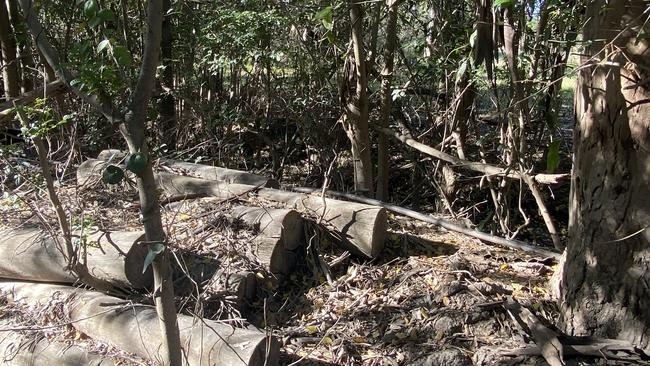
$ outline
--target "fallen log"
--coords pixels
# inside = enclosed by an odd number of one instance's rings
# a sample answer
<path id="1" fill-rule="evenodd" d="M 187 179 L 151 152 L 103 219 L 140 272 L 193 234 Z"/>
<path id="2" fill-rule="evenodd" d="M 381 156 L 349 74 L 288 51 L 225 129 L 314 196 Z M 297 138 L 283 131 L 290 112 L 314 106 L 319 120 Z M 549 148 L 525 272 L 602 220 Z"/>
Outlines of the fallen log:
<path id="1" fill-rule="evenodd" d="M 49 365 L 72 366 L 84 365 L 95 366 L 112 366 L 116 364 L 113 360 L 101 355 L 90 354 L 81 347 L 74 345 L 70 345 L 42 338 L 40 334 L 28 335 L 11 329 L 12 325 L 6 321 L 0 321 L 0 359 L 0 365 L 28 366 L 39 365 Z"/>
<path id="2" fill-rule="evenodd" d="M 31 304 L 45 304 L 54 296 L 65 296 L 70 324 L 90 337 L 112 345 L 120 349 L 157 362 L 163 359 L 161 352 L 163 339 L 155 309 L 149 306 L 135 305 L 121 299 L 94 292 L 63 286 L 22 282 L 0 282 L 0 291 L 5 292 L 10 300 L 24 302 Z M 178 324 L 186 365 L 272 365 L 277 364 L 279 345 L 275 338 L 257 330 L 237 329 L 221 322 L 197 319 L 189 316 L 178 315 Z"/>
<path id="3" fill-rule="evenodd" d="M 276 275 L 289 275 L 295 266 L 296 260 L 295 250 L 304 243 L 303 239 L 304 233 L 302 219 L 297 211 L 290 209 L 270 209 L 242 206 L 235 206 L 232 215 L 250 225 L 255 226 L 259 229 L 259 233 L 253 240 L 253 251 L 259 262 L 270 272 Z"/>
<path id="4" fill-rule="evenodd" d="M 110 164 L 104 161 L 91 159 L 81 163 L 77 169 L 76 175 L 77 179 L 77 184 L 81 186 L 89 187 L 94 185 L 101 181 L 103 170 Z M 125 168 L 122 166 L 123 170 Z"/>
<path id="5" fill-rule="evenodd" d="M 269 188 L 279 188 L 279 182 L 274 179 L 242 171 L 206 165 L 161 158 L 160 162 L 162 166 L 170 168 L 175 172 L 179 171 L 184 175 L 211 180 L 233 183 L 244 184 Z"/>
<path id="6" fill-rule="evenodd" d="M 68 263 L 62 250 L 58 243 L 63 243 L 62 238 L 58 241 L 38 228 L 20 228 L 7 230 L 0 232 L 0 251 L 3 255 L 0 259 L 0 277 L 10 279 L 46 282 L 74 283 L 78 280 L 76 276 L 66 269 Z M 144 234 L 140 232 L 110 232 L 106 233 L 96 233 L 88 235 L 85 255 L 88 271 L 92 276 L 118 287 L 129 288 L 151 288 L 153 284 L 153 278 L 150 268 L 143 275 L 142 271 L 147 248 L 139 244 L 144 238 Z"/>
<path id="7" fill-rule="evenodd" d="M 158 168 L 164 167 L 177 173 L 194 177 L 231 183 L 245 184 L 270 188 L 279 188 L 279 182 L 274 179 L 243 171 L 201 164 L 192 163 L 171 159 L 161 158 L 159 160 L 160 164 Z M 127 154 L 119 150 L 102 150 L 98 155 L 98 160 L 110 161 L 116 163 L 125 158 Z"/>
<path id="8" fill-rule="evenodd" d="M 255 274 L 249 271 L 242 271 L 236 272 L 233 267 L 218 260 L 207 260 L 207 258 L 190 252 L 181 251 L 176 253 L 180 261 L 172 261 L 175 294 L 181 296 L 192 296 L 196 289 L 198 283 L 201 292 L 209 288 L 212 294 L 217 293 L 225 297 L 234 298 L 236 304 L 241 305 L 247 302 L 254 300 L 257 290 L 257 280 Z"/>
<path id="9" fill-rule="evenodd" d="M 387 215 L 385 209 L 376 206 L 340 201 L 308 194 L 302 194 L 267 188 L 259 188 L 254 186 L 238 184 L 231 184 L 183 176 L 167 173 L 160 173 L 155 176 L 159 187 L 168 195 L 177 195 L 201 193 L 225 199 L 250 195 L 260 199 L 281 203 L 290 208 L 318 219 L 344 247 L 356 254 L 369 258 L 375 258 L 383 248 L 387 230 Z"/>
<path id="10" fill-rule="evenodd" d="M 362 197 L 347 193 L 327 190 L 325 194 L 337 197 L 348 199 L 352 201 L 365 203 L 371 205 L 382 207 L 388 210 L 399 214 L 436 225 L 452 231 L 457 232 L 488 242 L 511 248 L 525 251 L 552 258 L 556 261 L 560 259 L 561 254 L 519 241 L 512 239 L 507 239 L 462 226 L 443 219 L 433 217 L 429 215 L 402 207 L 386 203 L 378 200 Z M 299 187 L 295 187 L 291 189 L 296 192 L 307 193 L 318 192 L 318 189 Z"/>
<path id="11" fill-rule="evenodd" d="M 254 196 L 260 199 L 281 203 L 287 207 L 315 218 L 347 249 L 356 254 L 369 258 L 375 258 L 383 248 L 387 230 L 387 214 L 384 208 L 370 205 L 340 201 L 309 194 L 303 194 L 255 186 L 222 182 L 178 175 L 164 172 L 158 172 L 155 177 L 158 187 L 168 196 L 192 196 L 201 195 L 218 197 L 224 199 L 230 199 L 247 196 Z M 88 160 L 80 165 L 77 171 L 77 180 L 80 185 L 91 183 L 100 179 L 102 170 L 107 163 L 99 160 Z"/>

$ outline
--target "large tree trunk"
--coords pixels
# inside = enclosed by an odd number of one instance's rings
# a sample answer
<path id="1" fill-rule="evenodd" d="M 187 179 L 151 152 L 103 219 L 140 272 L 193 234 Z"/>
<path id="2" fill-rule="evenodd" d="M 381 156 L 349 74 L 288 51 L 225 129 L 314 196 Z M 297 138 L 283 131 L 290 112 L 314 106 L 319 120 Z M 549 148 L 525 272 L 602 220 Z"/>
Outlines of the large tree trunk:
<path id="1" fill-rule="evenodd" d="M 563 320 L 567 332 L 575 335 L 594 334 L 598 336 L 627 339 L 649 353 L 650 348 L 650 231 L 647 226 L 650 221 L 650 124 L 650 88 L 647 81 L 650 76 L 650 49 L 648 40 L 638 35 L 649 33 L 647 2 L 642 0 L 590 1 L 587 10 L 584 40 L 588 42 L 581 61 L 587 65 L 581 69 L 577 86 L 575 140 L 569 228 L 569 240 L 562 277 L 561 297 Z"/>

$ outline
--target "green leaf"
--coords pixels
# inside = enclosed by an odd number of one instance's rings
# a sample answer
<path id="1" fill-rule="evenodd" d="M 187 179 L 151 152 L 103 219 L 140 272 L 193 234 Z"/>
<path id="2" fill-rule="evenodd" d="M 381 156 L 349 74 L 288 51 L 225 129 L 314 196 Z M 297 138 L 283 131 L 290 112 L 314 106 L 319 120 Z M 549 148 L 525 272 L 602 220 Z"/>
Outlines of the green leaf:
<path id="1" fill-rule="evenodd" d="M 101 53 L 106 47 L 110 46 L 110 41 L 109 39 L 105 39 L 99 43 L 96 49 L 97 54 L 98 53 Z"/>
<path id="2" fill-rule="evenodd" d="M 548 149 L 547 156 L 547 171 L 552 174 L 558 168 L 560 161 L 560 155 L 559 151 L 560 147 L 560 139 L 552 142 Z"/>
<path id="3" fill-rule="evenodd" d="M 333 10 L 332 6 L 328 6 L 323 9 L 319 11 L 314 15 L 314 19 L 321 22 L 321 23 L 326 29 L 331 31 L 333 28 Z"/>
<path id="4" fill-rule="evenodd" d="M 456 81 L 457 83 L 460 82 L 465 73 L 466 73 L 468 64 L 468 60 L 466 58 L 460 65 L 457 71 L 456 77 Z"/>
<path id="5" fill-rule="evenodd" d="M 165 248 L 165 246 L 161 243 L 157 243 L 149 246 L 147 256 L 145 257 L 143 270 L 142 273 L 146 273 L 145 272 L 149 266 L 155 259 L 158 254 L 162 253 Z"/>
<path id="6" fill-rule="evenodd" d="M 475 43 L 478 35 L 477 30 L 474 30 L 470 37 L 469 43 L 471 48 L 474 48 Z"/>
<path id="7" fill-rule="evenodd" d="M 506 8 L 514 6 L 516 4 L 516 0 L 495 0 L 494 3 L 494 7 L 497 7 Z"/>
<path id="8" fill-rule="evenodd" d="M 329 30 L 326 34 L 326 37 L 329 43 L 331 44 L 335 44 L 335 38 L 332 32 L 330 31 Z"/>
<path id="9" fill-rule="evenodd" d="M 127 48 L 123 46 L 117 46 L 113 48 L 113 54 L 117 62 L 120 66 L 129 66 L 131 63 L 131 54 Z"/>
<path id="10" fill-rule="evenodd" d="M 332 6 L 328 6 L 319 11 L 314 15 L 314 19 L 318 21 L 321 20 L 330 18 L 328 19 L 332 20 L 332 14 L 333 10 Z"/>
<path id="11" fill-rule="evenodd" d="M 113 11 L 109 9 L 101 9 L 97 14 L 97 16 L 103 20 L 105 22 L 113 21 L 116 19 L 115 15 Z"/>
<path id="12" fill-rule="evenodd" d="M 88 25 L 92 28 L 94 28 L 98 26 L 103 22 L 102 18 L 95 16 L 88 22 Z"/>
<path id="13" fill-rule="evenodd" d="M 97 12 L 98 5 L 96 0 L 89 0 L 84 3 L 84 13 L 87 18 L 94 18 Z"/>
<path id="14" fill-rule="evenodd" d="M 321 22 L 324 27 L 325 28 L 330 31 L 333 29 L 333 21 L 330 19 L 329 21 L 325 19 L 324 18 Z"/>

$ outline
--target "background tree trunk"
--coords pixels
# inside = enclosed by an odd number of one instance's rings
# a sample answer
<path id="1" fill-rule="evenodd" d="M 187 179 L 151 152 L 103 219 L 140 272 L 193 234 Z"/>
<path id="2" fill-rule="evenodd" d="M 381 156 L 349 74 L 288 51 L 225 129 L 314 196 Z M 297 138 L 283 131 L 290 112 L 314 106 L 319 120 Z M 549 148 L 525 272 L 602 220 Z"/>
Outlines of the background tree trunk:
<path id="1" fill-rule="evenodd" d="M 574 130 L 575 156 L 572 180 L 568 246 L 562 276 L 561 299 L 564 325 L 568 333 L 576 335 L 594 334 L 598 336 L 626 339 L 649 352 L 650 347 L 650 232 L 647 227 L 650 222 L 650 127 L 647 117 L 650 113 L 650 89 L 647 83 L 650 67 L 650 51 L 648 40 L 637 36 L 648 32 L 647 2 L 642 0 L 618 0 L 607 2 L 602 0 L 590 2 L 587 9 L 584 40 L 590 42 L 583 53 L 582 62 L 586 64 L 580 71 L 576 94 L 576 125 Z"/>
<path id="2" fill-rule="evenodd" d="M 32 44 L 28 36 L 26 28 L 19 11 L 17 0 L 8 0 L 7 3 L 10 22 L 14 32 L 14 36 L 17 41 L 17 58 L 19 62 L 19 78 L 23 94 L 34 89 L 33 71 L 35 67 L 32 46 Z"/>
<path id="3" fill-rule="evenodd" d="M 0 39 L 2 54 L 3 65 L 2 70 L 2 75 L 4 84 L 5 98 L 8 100 L 18 97 L 20 93 L 17 62 L 16 55 L 16 43 L 10 24 L 9 15 L 5 1 L 0 1 Z"/>
<path id="4" fill-rule="evenodd" d="M 161 49 L 161 65 L 165 67 L 160 78 L 161 93 L 159 103 L 159 118 L 158 131 L 160 138 L 160 143 L 166 144 L 168 150 L 174 150 L 176 146 L 177 127 L 176 116 L 175 99 L 173 95 L 174 85 L 174 70 L 172 62 L 173 43 L 171 15 L 171 0 L 163 0 L 163 13 L 164 15 L 162 28 Z"/>
<path id="5" fill-rule="evenodd" d="M 379 123 L 381 127 L 388 128 L 389 120 L 392 104 L 392 89 L 391 84 L 394 65 L 394 52 L 396 47 L 397 29 L 397 15 L 398 0 L 387 0 L 388 13 L 388 17 L 386 29 L 386 43 L 384 51 L 384 67 L 381 74 L 382 79 L 380 119 Z M 388 140 L 386 134 L 379 134 L 378 139 L 378 155 L 377 159 L 378 171 L 378 176 L 376 197 L 380 200 L 386 200 L 388 196 L 389 170 L 389 162 L 387 150 Z"/>
<path id="6" fill-rule="evenodd" d="M 353 0 L 350 4 L 351 36 L 354 55 L 356 83 L 355 91 L 345 107 L 346 115 L 344 119 L 344 125 L 352 146 L 352 154 L 354 169 L 354 185 L 356 191 L 366 194 L 371 194 L 373 189 L 373 176 L 372 171 L 368 121 L 368 103 L 367 86 L 368 82 L 362 31 L 363 23 L 361 1 Z"/>

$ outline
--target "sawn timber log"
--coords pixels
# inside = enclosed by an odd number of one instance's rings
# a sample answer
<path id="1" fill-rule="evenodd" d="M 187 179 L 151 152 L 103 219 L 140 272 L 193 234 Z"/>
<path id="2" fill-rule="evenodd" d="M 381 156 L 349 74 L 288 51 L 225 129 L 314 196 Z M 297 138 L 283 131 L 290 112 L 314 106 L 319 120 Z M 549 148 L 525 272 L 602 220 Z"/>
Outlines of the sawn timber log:
<path id="1" fill-rule="evenodd" d="M 27 227 L 0 231 L 0 252 L 2 256 L 0 260 L 0 277 L 9 279 L 45 282 L 74 283 L 78 280 L 76 276 L 65 268 L 68 264 L 59 244 L 64 242 L 61 238 L 57 240 L 39 228 Z M 96 233 L 88 235 L 86 239 L 86 262 L 89 274 L 118 287 L 140 289 L 153 287 L 153 278 L 150 268 L 143 275 L 142 270 L 147 252 L 147 248 L 139 243 L 144 240 L 144 232 L 116 232 Z"/>
<path id="2" fill-rule="evenodd" d="M 161 170 L 166 169 L 181 173 L 185 175 L 211 180 L 221 181 L 229 183 L 234 183 L 245 184 L 270 188 L 279 188 L 279 182 L 272 178 L 268 178 L 260 175 L 238 170 L 219 167 L 202 164 L 191 163 L 172 159 L 161 158 L 157 170 Z M 113 163 L 117 163 L 126 157 L 127 153 L 117 150 L 103 150 L 98 155 L 99 160 L 110 161 Z"/>
<path id="3" fill-rule="evenodd" d="M 253 240 L 254 253 L 258 260 L 267 270 L 275 275 L 289 275 L 296 264 L 296 251 L 304 242 L 304 235 L 303 222 L 299 213 L 292 209 L 279 209 L 242 206 L 235 206 L 232 213 L 234 218 L 239 219 L 252 226 L 257 226 L 259 230 L 258 234 Z"/>
<path id="4" fill-rule="evenodd" d="M 387 230 L 387 214 L 384 208 L 366 204 L 349 202 L 326 198 L 315 195 L 298 193 L 249 185 L 222 182 L 178 175 L 164 172 L 156 173 L 156 180 L 159 187 L 166 195 L 171 196 L 194 195 L 199 194 L 227 199 L 231 199 L 239 197 L 254 196 L 258 199 L 281 203 L 287 208 L 294 209 L 303 215 L 315 218 L 346 248 L 355 254 L 368 258 L 375 258 L 383 248 Z M 103 169 L 107 163 L 97 160 L 88 160 L 80 165 L 77 171 L 77 182 L 82 185 L 99 181 Z"/>
<path id="5" fill-rule="evenodd" d="M 48 303 L 55 296 L 65 299 L 70 324 L 78 330 L 92 338 L 108 343 L 120 349 L 157 362 L 163 359 L 161 352 L 163 339 L 155 309 L 150 306 L 132 304 L 121 299 L 90 291 L 64 286 L 23 282 L 0 282 L 0 291 L 6 294 L 11 301 L 23 302 L 31 305 Z M 257 330 L 239 329 L 220 322 L 179 315 L 178 321 L 185 365 L 221 365 L 225 366 L 244 365 L 276 365 L 279 345 L 275 338 Z"/>
<path id="6" fill-rule="evenodd" d="M 316 218 L 343 246 L 355 254 L 370 258 L 375 258 L 383 248 L 387 230 L 387 215 L 386 210 L 380 207 L 325 198 L 314 195 L 289 192 L 270 188 L 263 188 L 247 185 L 225 183 L 167 173 L 158 173 L 156 179 L 159 187 L 168 195 L 176 195 L 202 193 L 224 199 L 228 199 L 250 195 L 260 199 L 281 203 L 288 208 L 293 208 L 302 214 Z"/>
<path id="7" fill-rule="evenodd" d="M 71 345 L 56 341 L 51 341 L 36 332 L 32 334 L 11 330 L 12 324 L 5 320 L 0 320 L 0 327 L 3 331 L 0 334 L 0 365 L 24 366 L 45 365 L 72 366 L 86 365 L 89 366 L 113 366 L 117 363 L 103 355 L 90 354 L 82 348 L 76 345 Z"/>

